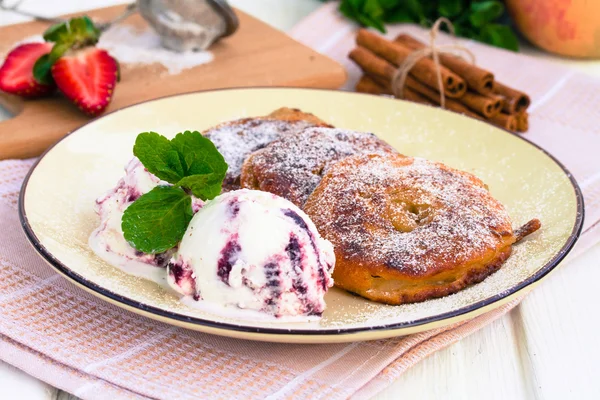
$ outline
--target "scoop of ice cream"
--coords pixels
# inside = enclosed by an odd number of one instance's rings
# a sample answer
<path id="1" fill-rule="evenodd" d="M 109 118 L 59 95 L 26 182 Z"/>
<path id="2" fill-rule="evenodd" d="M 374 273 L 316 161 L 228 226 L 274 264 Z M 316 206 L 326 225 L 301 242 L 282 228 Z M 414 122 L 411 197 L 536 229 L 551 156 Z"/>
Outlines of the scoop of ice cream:
<path id="1" fill-rule="evenodd" d="M 177 292 L 195 299 L 217 304 L 261 311 L 278 317 L 287 316 L 320 315 L 325 309 L 324 295 L 333 282 L 331 275 L 335 262 L 335 257 L 331 243 L 320 237 L 315 226 L 306 214 L 291 202 L 272 194 L 259 191 L 243 189 L 226 193 L 210 201 L 193 217 L 176 254 L 168 266 L 168 282 Z"/>
<path id="2" fill-rule="evenodd" d="M 125 240 L 121 226 L 122 217 L 126 208 L 141 196 L 159 185 L 169 185 L 145 169 L 140 160 L 134 157 L 125 167 L 125 176 L 118 181 L 117 186 L 96 200 L 95 209 L 101 220 L 99 227 L 91 233 L 89 240 L 89 245 L 99 257 L 111 264 L 124 269 L 129 273 L 155 280 L 164 280 L 164 268 L 175 251 L 171 250 L 164 253 L 156 254 L 145 254 L 135 249 Z M 205 203 L 201 200 L 194 198 L 192 206 L 195 213 Z M 148 269 L 148 266 L 163 268 Z"/>

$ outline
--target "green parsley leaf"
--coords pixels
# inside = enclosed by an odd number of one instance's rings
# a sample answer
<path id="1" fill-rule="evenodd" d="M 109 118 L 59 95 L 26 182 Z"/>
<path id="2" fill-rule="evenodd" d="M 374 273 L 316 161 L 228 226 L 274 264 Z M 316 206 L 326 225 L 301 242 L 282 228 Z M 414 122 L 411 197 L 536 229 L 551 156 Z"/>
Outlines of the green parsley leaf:
<path id="1" fill-rule="evenodd" d="M 162 180 L 174 184 L 180 181 L 184 177 L 186 172 L 182 158 L 177 150 L 168 139 L 155 132 L 144 132 L 137 136 L 133 150 L 134 155 L 139 159 L 147 170 Z"/>
<path id="2" fill-rule="evenodd" d="M 157 186 L 149 192 L 143 195 L 128 207 L 123 214 L 121 227 L 125 238 L 131 246 L 140 251 L 151 254 L 161 253 L 174 247 L 180 242 L 192 218 L 193 214 L 191 203 L 191 198 L 183 189 L 169 186 Z"/>

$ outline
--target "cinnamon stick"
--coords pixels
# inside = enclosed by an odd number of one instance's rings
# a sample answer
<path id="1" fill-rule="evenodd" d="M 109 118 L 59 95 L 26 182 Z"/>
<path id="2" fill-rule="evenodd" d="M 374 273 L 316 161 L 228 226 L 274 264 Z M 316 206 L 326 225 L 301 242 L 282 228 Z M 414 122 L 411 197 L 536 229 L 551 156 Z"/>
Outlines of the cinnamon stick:
<path id="1" fill-rule="evenodd" d="M 389 83 L 383 78 L 374 77 L 366 75 L 363 75 L 357 84 L 356 89 L 358 92 L 375 94 L 386 94 L 388 95 L 393 94 Z M 435 105 L 432 102 L 420 94 L 409 88 L 405 88 L 404 93 L 404 99 L 414 102 L 431 105 Z"/>
<path id="2" fill-rule="evenodd" d="M 469 88 L 480 94 L 486 95 L 491 93 L 493 89 L 494 75 L 490 72 L 474 65 L 458 57 L 448 54 L 440 54 L 440 60 L 442 64 L 450 70 L 464 79 Z M 401 34 L 395 38 L 395 42 L 403 45 L 413 50 L 423 49 L 426 45 L 410 35 L 406 34 Z"/>
<path id="3" fill-rule="evenodd" d="M 391 90 L 388 88 L 380 85 L 367 75 L 363 75 L 356 85 L 355 90 L 360 93 L 379 94 L 377 95 L 386 94 L 391 94 Z"/>
<path id="4" fill-rule="evenodd" d="M 413 52 L 413 50 L 398 43 L 391 42 L 380 36 L 364 29 L 360 29 L 357 34 L 356 43 L 372 52 L 397 67 Z M 409 75 L 413 76 L 421 81 L 431 88 L 438 89 L 437 74 L 437 66 L 430 58 L 421 58 L 411 70 Z M 442 65 L 440 65 L 444 94 L 449 97 L 456 98 L 460 97 L 466 92 L 466 85 L 464 80 L 459 76 Z"/>
<path id="5" fill-rule="evenodd" d="M 502 105 L 502 99 L 497 96 L 485 96 L 475 92 L 467 91 L 464 96 L 460 98 L 460 102 L 464 104 L 470 109 L 487 118 L 489 118 L 497 114 L 501 111 Z"/>
<path id="6" fill-rule="evenodd" d="M 406 86 L 416 92 L 420 94 L 429 100 L 436 105 L 440 105 L 440 97 L 439 93 L 434 90 L 426 85 L 410 76 L 406 79 Z M 477 119 L 482 119 L 482 117 L 473 112 L 457 100 L 453 99 L 446 99 L 445 104 L 446 109 L 470 116 Z"/>
<path id="7" fill-rule="evenodd" d="M 357 84 L 357 90 L 364 91 L 370 93 L 383 94 L 392 93 L 391 80 L 395 73 L 395 69 L 390 63 L 385 60 L 380 58 L 365 48 L 357 47 L 350 52 L 349 57 L 361 67 L 366 76 L 361 79 L 360 88 Z M 406 86 L 404 89 L 404 95 L 407 100 L 427 104 L 440 105 L 440 94 L 436 91 L 409 75 L 406 81 Z M 488 120 L 472 111 L 459 101 L 455 99 L 446 99 L 446 108 L 452 111 L 464 114 L 470 117 L 486 121 L 492 124 L 507 129 L 516 130 L 516 121 L 515 116 L 502 113 L 499 113 Z"/>
<path id="8" fill-rule="evenodd" d="M 514 132 L 517 130 L 517 123 L 515 115 L 505 114 L 507 113 L 501 112 L 488 120 L 495 125 Z"/>
<path id="9" fill-rule="evenodd" d="M 528 129 L 528 113 L 524 111 L 523 112 L 516 114 L 517 127 L 517 131 L 520 132 L 526 132 Z"/>
<path id="10" fill-rule="evenodd" d="M 348 57 L 353 61 L 366 73 L 372 76 L 381 77 L 390 82 L 394 76 L 396 69 L 389 63 L 387 61 L 380 58 L 365 48 L 359 46 L 351 51 Z"/>
<path id="11" fill-rule="evenodd" d="M 494 82 L 494 87 L 493 92 L 503 96 L 505 100 L 503 107 L 503 111 L 509 114 L 514 114 L 519 113 L 525 111 L 529 107 L 530 103 L 530 99 L 528 95 L 522 92 L 507 86 L 498 82 Z"/>

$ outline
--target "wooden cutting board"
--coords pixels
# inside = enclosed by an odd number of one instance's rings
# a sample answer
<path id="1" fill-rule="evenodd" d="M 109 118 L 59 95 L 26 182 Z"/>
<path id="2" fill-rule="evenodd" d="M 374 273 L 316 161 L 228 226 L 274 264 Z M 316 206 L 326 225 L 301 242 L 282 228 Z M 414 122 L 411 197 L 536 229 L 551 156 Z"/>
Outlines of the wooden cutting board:
<path id="1" fill-rule="evenodd" d="M 143 65 L 121 64 L 121 82 L 117 84 L 112 102 L 106 112 L 113 111 L 129 105 L 163 96 L 194 91 L 227 87 L 256 86 L 298 86 L 324 88 L 339 88 L 344 82 L 347 74 L 339 64 L 295 41 L 285 34 L 248 15 L 236 10 L 241 25 L 236 33 L 211 47 L 214 57 L 212 62 L 187 69 L 176 75 L 169 74 L 162 64 Z M 0 92 L 0 103 L 16 116 L 0 122 L 0 159 L 35 157 L 69 132 L 91 120 L 60 95 L 48 98 L 32 100 L 24 100 Z M 41 22 L 29 22 L 0 28 L 0 59 L 19 41 L 29 36 L 41 34 L 49 25 Z M 96 19 L 106 21 L 121 13 L 124 5 L 88 11 L 84 13 Z M 146 23 L 138 14 L 122 22 L 143 29 L 149 29 Z"/>

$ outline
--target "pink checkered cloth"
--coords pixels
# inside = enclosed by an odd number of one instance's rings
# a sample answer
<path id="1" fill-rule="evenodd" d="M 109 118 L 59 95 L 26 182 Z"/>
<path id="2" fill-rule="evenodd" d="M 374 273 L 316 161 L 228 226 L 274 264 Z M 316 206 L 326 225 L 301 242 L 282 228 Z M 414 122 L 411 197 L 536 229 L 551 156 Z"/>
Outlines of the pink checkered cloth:
<path id="1" fill-rule="evenodd" d="M 33 160 L 17 161 L 0 161 L 0 358 L 42 380 L 85 399 L 193 399 L 197 398 L 226 399 L 319 399 L 368 398 L 386 387 L 407 369 L 430 354 L 459 340 L 505 314 L 519 303 L 520 298 L 494 311 L 458 325 L 400 338 L 370 342 L 324 345 L 297 345 L 251 342 L 208 335 L 166 325 L 128 312 L 102 301 L 71 285 L 40 259 L 28 243 L 20 227 L 17 212 L 18 190 Z M 599 239 L 600 200 L 600 159 L 592 152 L 600 147 L 599 126 L 600 82 L 552 64 L 468 42 L 484 66 L 491 66 L 501 80 L 525 90 L 533 96 L 528 137 L 558 156 L 579 179 L 586 197 L 588 216 L 579 252 Z M 311 16 L 294 31 L 296 37 L 346 64 L 345 57 L 352 45 L 354 26 L 338 17 L 332 6 L 327 5 Z M 348 65 L 353 80 L 357 73 Z"/>

